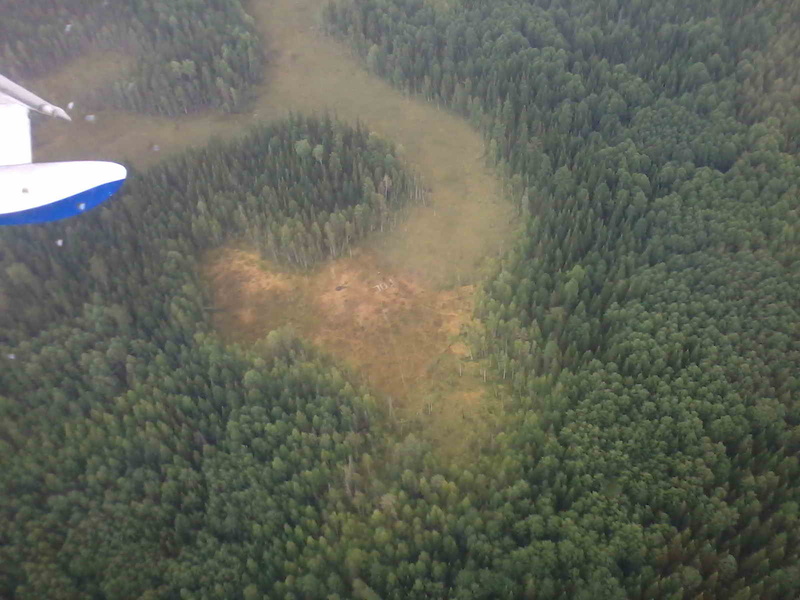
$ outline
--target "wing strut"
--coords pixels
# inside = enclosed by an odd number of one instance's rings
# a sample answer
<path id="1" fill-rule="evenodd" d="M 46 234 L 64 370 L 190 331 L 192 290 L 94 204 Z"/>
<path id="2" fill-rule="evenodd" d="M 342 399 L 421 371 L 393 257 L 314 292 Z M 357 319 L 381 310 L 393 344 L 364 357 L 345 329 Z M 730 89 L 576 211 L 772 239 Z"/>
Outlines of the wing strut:
<path id="1" fill-rule="evenodd" d="M 69 115 L 62 109 L 48 102 L 0 74 L 0 93 L 7 95 L 29 109 L 34 110 L 43 114 L 71 121 Z"/>

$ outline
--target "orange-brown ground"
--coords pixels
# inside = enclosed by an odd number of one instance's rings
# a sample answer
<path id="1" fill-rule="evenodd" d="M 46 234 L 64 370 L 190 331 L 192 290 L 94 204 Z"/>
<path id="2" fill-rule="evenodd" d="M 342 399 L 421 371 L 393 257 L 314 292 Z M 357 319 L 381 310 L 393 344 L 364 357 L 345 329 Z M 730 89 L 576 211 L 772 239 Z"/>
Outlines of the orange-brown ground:
<path id="1" fill-rule="evenodd" d="M 446 290 L 433 290 L 411 272 L 387 268 L 385 261 L 369 250 L 356 251 L 352 257 L 329 262 L 308 274 L 288 273 L 261 259 L 256 252 L 228 247 L 214 251 L 206 258 L 203 276 L 213 291 L 215 326 L 228 341 L 255 342 L 273 329 L 287 325 L 358 372 L 391 409 L 392 418 L 397 422 L 421 421 L 430 423 L 429 437 L 448 453 L 462 453 L 476 437 L 463 435 L 464 426 L 483 428 L 490 424 L 482 377 L 478 364 L 469 359 L 469 351 L 461 336 L 462 327 L 471 320 L 474 286 L 468 285 Z"/>
<path id="2" fill-rule="evenodd" d="M 259 258 L 256 253 L 238 249 L 226 248 L 214 252 L 204 275 L 212 283 L 215 306 L 214 321 L 219 331 L 231 341 L 256 341 L 275 328 L 290 324 L 301 335 L 357 368 L 377 392 L 395 396 L 406 396 L 441 354 L 464 354 L 468 349 L 459 339 L 460 328 L 471 318 L 473 285 L 438 292 L 427 289 L 409 273 L 382 270 L 374 254 L 359 251 L 352 257 L 333 261 L 306 275 L 283 272 Z"/>

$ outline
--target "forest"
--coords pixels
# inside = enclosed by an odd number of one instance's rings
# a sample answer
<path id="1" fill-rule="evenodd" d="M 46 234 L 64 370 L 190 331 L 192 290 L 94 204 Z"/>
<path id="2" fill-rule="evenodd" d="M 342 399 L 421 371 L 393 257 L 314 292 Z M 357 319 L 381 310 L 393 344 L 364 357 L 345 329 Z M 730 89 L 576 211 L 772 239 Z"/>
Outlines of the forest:
<path id="1" fill-rule="evenodd" d="M 182 155 L 132 177 L 123 198 L 77 221 L 0 231 L 0 595 L 7 598 L 280 599 L 786 599 L 800 597 L 800 318 L 800 237 L 796 27 L 783 3 L 584 0 L 462 0 L 444 5 L 420 0 L 333 0 L 324 9 L 325 29 L 358 52 L 367 68 L 407 94 L 419 95 L 467 119 L 486 137 L 487 160 L 502 177 L 523 229 L 481 287 L 469 343 L 513 395 L 505 429 L 477 459 L 467 464 L 443 461 L 413 432 L 400 436 L 380 402 L 355 376 L 287 328 L 275 331 L 251 348 L 222 345 L 210 325 L 208 294 L 197 277 L 198 256 L 228 240 L 245 237 L 271 259 L 300 270 L 341 255 L 366 237 L 396 225 L 405 206 L 424 201 L 421 184 L 390 142 L 329 117 L 295 116 L 259 127 L 246 137 Z"/>
<path id="2" fill-rule="evenodd" d="M 0 242 L 2 301 L 2 457 L 0 594 L 14 598 L 168 597 L 177 590 L 213 590 L 217 597 L 235 597 L 242 590 L 219 584 L 216 557 L 221 552 L 227 561 L 252 563 L 249 588 L 269 588 L 293 572 L 285 564 L 324 524 L 321 512 L 331 501 L 327 486 L 343 472 L 350 472 L 350 498 L 360 480 L 354 460 L 367 457 L 372 434 L 373 399 L 349 375 L 288 331 L 273 331 L 259 347 L 247 351 L 223 346 L 210 331 L 208 299 L 199 281 L 197 262 L 202 251 L 242 236 L 287 266 L 303 267 L 345 251 L 366 235 L 391 226 L 405 204 L 423 197 L 413 178 L 396 159 L 392 145 L 359 127 L 352 128 L 329 118 L 295 117 L 258 128 L 245 138 L 182 155 L 129 179 L 124 198 L 75 221 L 4 231 Z M 46 249 L 31 256 L 30 247 Z M 256 557 L 253 547 L 266 544 Z"/>
<path id="3" fill-rule="evenodd" d="M 518 426 L 505 460 L 513 462 L 526 492 L 519 502 L 498 500 L 508 512 L 506 526 L 479 560 L 467 550 L 454 597 L 495 597 L 792 598 L 798 595 L 798 452 L 797 219 L 798 166 L 792 98 L 772 99 L 780 116 L 763 115 L 742 99 L 753 94 L 756 64 L 774 63 L 772 43 L 789 35 L 780 9 L 745 2 L 716 5 L 585 3 L 466 2 L 444 14 L 420 2 L 365 0 L 328 6 L 330 30 L 349 39 L 370 67 L 406 89 L 444 103 L 483 130 L 491 156 L 528 219 L 525 233 L 484 287 L 478 311 L 487 329 L 473 340 L 517 393 L 520 413 L 537 412 L 537 422 Z M 775 89 L 780 70 L 758 71 L 763 90 Z M 498 495 L 514 488 L 499 484 Z"/>
<path id="4" fill-rule="evenodd" d="M 255 32 L 252 21 L 238 0 L 163 1 L 159 0 L 69 0 L 54 4 L 46 0 L 31 0 L 4 8 L 0 28 L 0 63 L 6 76 L 14 78 L 40 76 L 51 72 L 71 59 L 90 51 L 102 53 L 109 51 L 136 58 L 129 71 L 102 89 L 92 91 L 85 100 L 90 108 L 117 108 L 176 117 L 208 107 L 231 113 L 246 104 L 252 86 L 262 81 L 265 52 L 263 42 Z"/>

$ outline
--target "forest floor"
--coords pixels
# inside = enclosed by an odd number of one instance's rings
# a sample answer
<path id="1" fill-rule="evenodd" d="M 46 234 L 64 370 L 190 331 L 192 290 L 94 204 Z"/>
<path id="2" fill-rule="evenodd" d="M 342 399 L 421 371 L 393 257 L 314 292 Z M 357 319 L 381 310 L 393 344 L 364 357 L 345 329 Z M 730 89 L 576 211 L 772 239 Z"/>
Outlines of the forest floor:
<path id="1" fill-rule="evenodd" d="M 321 33 L 320 0 L 251 0 L 248 8 L 267 39 L 270 58 L 265 80 L 248 112 L 234 115 L 203 114 L 171 119 L 108 111 L 99 113 L 91 124 L 78 117 L 73 123 L 42 122 L 37 132 L 37 160 L 100 157 L 123 160 L 142 168 L 174 152 L 206 144 L 210 138 L 237 135 L 259 121 L 285 117 L 290 111 L 312 113 L 330 112 L 346 122 L 363 121 L 370 130 L 403 146 L 403 158 L 422 176 L 431 193 L 425 206 L 415 206 L 395 229 L 367 241 L 353 257 L 334 261 L 309 274 L 287 273 L 258 259 L 255 252 L 233 245 L 208 254 L 203 271 L 223 311 L 214 314 L 220 334 L 229 341 L 250 342 L 287 323 L 362 374 L 392 407 L 395 418 L 403 422 L 423 420 L 425 435 L 447 456 L 468 456 L 484 444 L 501 410 L 497 389 L 484 383 L 483 366 L 470 360 L 460 329 L 471 320 L 474 290 L 487 259 L 501 254 L 505 240 L 513 238 L 512 209 L 503 198 L 501 185 L 484 163 L 482 137 L 463 119 L 418 98 L 405 95 L 370 73 L 346 46 Z M 70 76 L 57 75 L 36 83 L 37 92 L 59 104 L 80 98 L 80 89 L 91 89 L 114 75 L 114 68 L 95 68 L 102 59 L 90 53 L 66 68 Z M 110 57 L 118 69 L 126 67 L 124 58 Z"/>

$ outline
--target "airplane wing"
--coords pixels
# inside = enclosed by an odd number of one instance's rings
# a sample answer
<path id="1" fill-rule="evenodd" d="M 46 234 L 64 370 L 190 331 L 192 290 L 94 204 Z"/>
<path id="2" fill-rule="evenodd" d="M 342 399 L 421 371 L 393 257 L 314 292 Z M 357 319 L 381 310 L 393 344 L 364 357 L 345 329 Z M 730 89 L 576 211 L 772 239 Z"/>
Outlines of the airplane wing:
<path id="1" fill-rule="evenodd" d="M 36 163 L 0 167 L 0 225 L 29 224 L 53 221 L 78 215 L 93 208 L 107 199 L 121 187 L 127 174 L 125 167 L 115 163 L 99 161 L 74 161 L 70 162 Z"/>
<path id="2" fill-rule="evenodd" d="M 49 103 L 22 87 L 0 75 L 0 225 L 40 223 L 62 219 L 80 214 L 103 202 L 120 188 L 127 174 L 125 167 L 116 163 L 97 161 L 81 161 L 31 164 L 32 156 L 29 111 L 33 110 L 50 116 L 71 120 L 64 110 Z"/>

